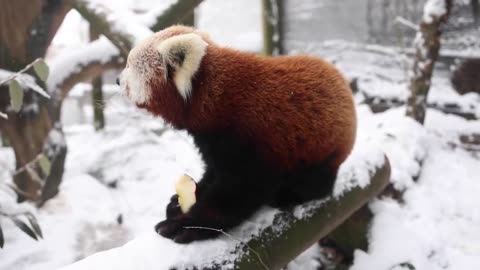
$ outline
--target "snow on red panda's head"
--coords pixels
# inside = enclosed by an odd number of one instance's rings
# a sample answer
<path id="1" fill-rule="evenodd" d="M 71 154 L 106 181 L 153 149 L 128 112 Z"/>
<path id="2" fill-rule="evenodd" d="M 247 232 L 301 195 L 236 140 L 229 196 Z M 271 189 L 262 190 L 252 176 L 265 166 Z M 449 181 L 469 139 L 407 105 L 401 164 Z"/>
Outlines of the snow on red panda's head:
<path id="1" fill-rule="evenodd" d="M 192 90 L 192 80 L 199 68 L 210 42 L 204 33 L 198 32 L 192 28 L 178 25 L 170 27 L 156 33 L 139 44 L 131 50 L 128 56 L 126 66 L 120 76 L 120 86 L 130 100 L 138 106 L 163 117 L 168 121 L 175 123 L 175 118 L 182 113 L 179 112 L 191 96 Z M 171 111 L 166 110 L 167 106 Z"/>

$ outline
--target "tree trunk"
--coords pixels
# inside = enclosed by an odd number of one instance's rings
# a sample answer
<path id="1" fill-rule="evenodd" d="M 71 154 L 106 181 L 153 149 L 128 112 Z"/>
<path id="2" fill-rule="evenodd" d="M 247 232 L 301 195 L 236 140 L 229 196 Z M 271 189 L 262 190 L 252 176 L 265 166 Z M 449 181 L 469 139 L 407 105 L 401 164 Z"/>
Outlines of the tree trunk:
<path id="1" fill-rule="evenodd" d="M 413 74 L 409 84 L 409 96 L 407 100 L 407 110 L 406 114 L 422 124 L 424 123 L 427 104 L 427 97 L 431 82 L 431 78 L 436 60 L 438 59 L 440 47 L 440 39 L 443 25 L 446 23 L 452 6 L 452 0 L 430 0 L 426 3 L 426 7 L 436 7 L 438 8 L 425 9 L 422 21 L 414 43 L 415 43 L 416 52 L 413 70 Z M 440 10 L 439 6 L 443 6 L 443 10 Z"/>
<path id="2" fill-rule="evenodd" d="M 479 0 L 471 0 L 470 2 L 472 10 L 472 13 L 474 20 L 476 26 L 480 26 L 480 7 Z"/>
<path id="3" fill-rule="evenodd" d="M 284 49 L 282 45 L 282 30 L 283 0 L 262 0 L 262 9 L 263 31 L 263 53 L 266 55 L 271 55 L 275 56 L 280 55 L 284 53 Z"/>
<path id="4" fill-rule="evenodd" d="M 49 45 L 68 10 L 62 1 L 54 0 L 17 0 L 15 1 L 0 1 L 0 68 L 12 71 L 17 71 L 36 59 L 44 56 Z M 50 102 L 33 91 L 26 91 L 22 110 L 18 114 L 8 109 L 10 100 L 6 86 L 0 86 L 0 110 L 7 112 L 9 119 L 0 119 L 0 130 L 12 145 L 16 159 L 16 168 L 20 169 L 42 152 L 48 133 L 58 119 L 58 115 L 54 115 L 56 111 Z M 44 184 L 35 179 L 26 170 L 14 175 L 14 181 L 18 188 L 24 192 L 28 198 L 38 201 L 42 198 L 41 189 Z M 52 170 L 57 170 L 60 166 L 63 171 L 64 158 L 56 158 L 52 164 Z M 60 182 L 54 176 L 61 179 L 61 175 L 50 175 L 45 181 Z M 20 196 L 20 200 L 26 199 L 24 196 Z M 44 86 L 43 82 L 37 83 Z"/>
<path id="5" fill-rule="evenodd" d="M 103 96 L 103 85 L 102 74 L 98 74 L 100 75 L 92 80 L 92 104 L 93 112 L 94 120 L 93 118 L 94 127 L 96 131 L 101 130 L 105 127 L 105 119 L 104 112 L 105 102 Z M 91 41 L 95 40 L 99 38 L 99 36 L 92 25 L 90 25 L 90 39 Z"/>

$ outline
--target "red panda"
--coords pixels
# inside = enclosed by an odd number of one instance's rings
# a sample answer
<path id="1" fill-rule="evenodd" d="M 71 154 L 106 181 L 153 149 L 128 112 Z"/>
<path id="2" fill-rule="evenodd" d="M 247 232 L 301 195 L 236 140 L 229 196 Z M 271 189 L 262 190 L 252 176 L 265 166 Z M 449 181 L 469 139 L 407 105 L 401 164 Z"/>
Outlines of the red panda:
<path id="1" fill-rule="evenodd" d="M 226 230 L 238 225 L 262 206 L 288 207 L 310 200 L 325 197 L 331 193 L 339 166 L 349 155 L 356 137 L 356 115 L 352 94 L 347 81 L 334 66 L 317 57 L 297 56 L 267 57 L 219 46 L 204 33 L 186 26 L 172 26 L 157 33 L 140 44 L 129 53 L 126 67 L 120 76 L 119 83 L 129 99 L 139 107 L 161 117 L 175 128 L 187 130 L 192 136 L 205 163 L 205 172 L 196 189 L 197 200 L 187 213 L 179 211 L 177 197 L 173 196 L 167 208 L 167 218 L 155 226 L 158 233 L 179 243 L 187 243 L 217 236 L 219 232 L 184 227 L 206 227 Z"/>

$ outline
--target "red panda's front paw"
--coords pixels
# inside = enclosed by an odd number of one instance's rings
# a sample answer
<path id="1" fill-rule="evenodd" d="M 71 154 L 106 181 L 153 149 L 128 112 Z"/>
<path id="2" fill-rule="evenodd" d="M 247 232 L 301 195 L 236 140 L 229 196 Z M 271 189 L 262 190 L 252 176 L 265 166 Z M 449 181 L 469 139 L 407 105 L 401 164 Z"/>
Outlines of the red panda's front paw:
<path id="1" fill-rule="evenodd" d="M 176 194 L 172 196 L 169 203 L 166 208 L 166 216 L 167 220 L 174 218 L 182 214 L 183 214 L 180 206 L 178 200 L 178 194 L 177 196 Z"/>
<path id="2" fill-rule="evenodd" d="M 155 227 L 155 231 L 160 235 L 166 238 L 173 239 L 176 234 L 181 230 L 183 229 L 181 225 L 176 220 L 170 219 L 168 219 L 158 223 Z"/>
<path id="3" fill-rule="evenodd" d="M 176 219 L 168 220 L 168 219 L 158 223 L 155 227 L 155 231 L 163 237 L 171 239 L 175 242 L 181 244 L 187 244 L 194 241 L 199 240 L 203 240 L 216 237 L 221 231 L 216 229 L 211 229 L 207 227 L 200 227 L 187 225 L 186 220 Z"/>

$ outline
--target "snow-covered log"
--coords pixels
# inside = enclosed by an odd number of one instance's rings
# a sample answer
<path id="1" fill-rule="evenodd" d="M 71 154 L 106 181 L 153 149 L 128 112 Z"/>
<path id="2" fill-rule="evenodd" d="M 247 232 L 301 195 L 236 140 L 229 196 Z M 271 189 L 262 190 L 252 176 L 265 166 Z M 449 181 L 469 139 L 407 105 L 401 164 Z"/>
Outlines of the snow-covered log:
<path id="1" fill-rule="evenodd" d="M 452 0 L 430 0 L 425 4 L 423 16 L 417 35 L 414 42 L 416 51 L 414 64 L 409 87 L 409 96 L 407 102 L 407 115 L 413 118 L 418 122 L 423 123 L 425 118 L 425 113 L 427 105 L 427 96 L 430 88 L 433 69 L 436 61 L 439 55 L 440 47 L 440 38 L 443 26 L 446 22 L 452 6 Z"/>
<path id="2" fill-rule="evenodd" d="M 468 120 L 475 120 L 480 119 L 480 104 L 472 98 L 471 102 L 463 102 L 469 104 L 462 104 L 456 101 L 444 102 L 427 101 L 426 108 L 437 110 L 442 112 L 446 114 L 451 114 L 459 116 Z M 388 98 L 376 96 L 369 96 L 366 92 L 362 92 L 365 98 L 364 97 L 363 103 L 367 104 L 371 108 L 372 112 L 376 113 L 380 113 L 390 109 L 406 105 L 406 101 L 398 98 Z M 460 101 L 466 101 L 466 99 L 461 99 Z"/>
<path id="3" fill-rule="evenodd" d="M 144 270 L 191 269 L 280 269 L 328 234 L 374 197 L 381 193 L 389 182 L 390 174 L 390 163 L 381 150 L 376 149 L 366 142 L 356 146 L 354 151 L 347 161 L 342 165 L 338 175 L 333 195 L 323 200 L 308 202 L 289 211 L 281 211 L 274 209 L 263 209 L 259 211 L 252 217 L 236 228 L 213 240 L 196 242 L 186 245 L 177 244 L 170 240 L 161 237 L 152 232 L 144 236 L 138 237 L 121 247 L 98 253 L 71 265 L 61 268 L 61 270 L 78 270 L 82 269 L 99 270 L 111 269 L 120 270 L 140 269 Z M 195 227 L 189 229 L 208 230 L 211 228 Z"/>
<path id="4" fill-rule="evenodd" d="M 285 266 L 304 251 L 331 232 L 370 200 L 383 191 L 388 182 L 390 174 L 390 166 L 387 158 L 385 157 L 383 165 L 375 170 L 369 173 L 371 179 L 369 184 L 366 188 L 356 187 L 344 193 L 338 197 L 332 197 L 320 202 L 314 202 L 300 206 L 292 212 L 282 212 L 276 215 L 273 224 L 265 229 L 258 235 L 241 247 L 245 252 L 234 263 L 234 269 L 280 269 Z"/>

